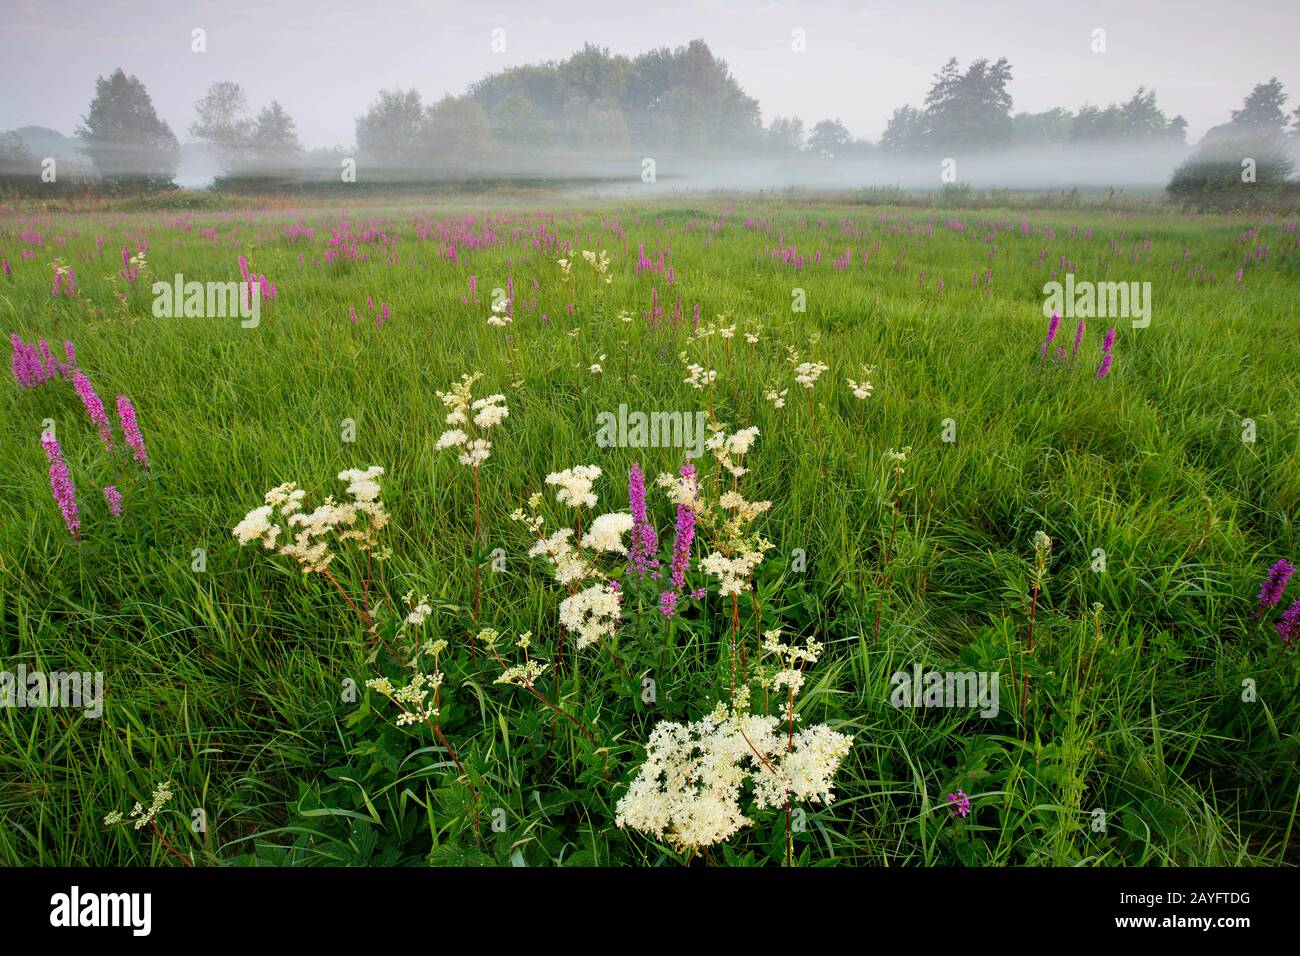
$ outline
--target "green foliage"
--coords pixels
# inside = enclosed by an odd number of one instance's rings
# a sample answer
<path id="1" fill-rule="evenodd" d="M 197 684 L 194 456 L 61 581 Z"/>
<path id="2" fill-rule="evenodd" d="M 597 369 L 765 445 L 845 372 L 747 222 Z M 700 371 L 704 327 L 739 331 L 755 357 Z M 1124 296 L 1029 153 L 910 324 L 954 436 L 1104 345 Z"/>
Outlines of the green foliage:
<path id="1" fill-rule="evenodd" d="M 0 708 L 0 863 L 182 865 L 149 831 L 102 827 L 101 817 L 170 778 L 177 797 L 158 822 L 178 850 L 201 864 L 579 866 L 679 864 L 682 856 L 613 820 L 657 720 L 695 721 L 728 693 L 730 603 L 712 594 L 670 622 L 655 609 L 656 588 L 629 581 L 623 633 L 546 673 L 538 687 L 596 739 L 519 687 L 493 684 L 501 669 L 469 648 L 474 566 L 483 580 L 478 622 L 511 640 L 530 630 L 542 659 L 555 659 L 559 588 L 525 552 L 530 538 L 509 516 L 553 469 L 599 463 L 601 510 L 627 508 L 626 471 L 636 461 L 651 475 L 680 466 L 680 450 L 598 448 L 595 415 L 616 408 L 714 410 L 720 420 L 761 429 L 741 490 L 774 503 L 760 527 L 774 547 L 738 610 L 750 664 L 759 631 L 779 625 L 827 644 L 800 698 L 803 717 L 855 735 L 830 806 L 808 804 L 792 842 L 797 865 L 1215 865 L 1295 863 L 1297 668 L 1266 621 L 1251 618 L 1260 575 L 1277 557 L 1296 559 L 1300 474 L 1294 370 L 1295 228 L 1291 220 L 1066 209 L 995 211 L 774 203 L 553 207 L 543 219 L 557 238 L 611 251 L 613 282 L 600 292 L 561 283 L 554 253 L 505 238 L 537 227 L 537 212 L 489 202 L 439 205 L 448 228 L 473 214 L 503 238 L 451 261 L 415 232 L 429 205 L 350 207 L 351 218 L 398 238 L 396 266 L 378 244 L 344 272 L 314 266 L 338 213 L 321 208 L 233 217 L 187 206 L 194 194 L 177 194 L 119 221 L 147 236 L 153 274 L 231 280 L 244 253 L 280 287 L 255 330 L 221 319 L 154 319 L 145 294 L 116 306 L 117 226 L 99 253 L 100 218 L 50 216 L 39 229 L 78 270 L 78 300 L 51 300 L 48 262 L 19 256 L 21 227 L 0 234 L 14 277 L 0 280 L 7 327 L 25 338 L 70 339 L 101 395 L 131 394 L 153 462 L 150 480 L 129 494 L 121 523 L 103 511 L 96 431 L 66 384 L 0 391 L 0 667 L 104 671 L 108 698 L 99 721 L 68 710 Z M 229 530 L 268 488 L 292 479 L 323 495 L 341 469 L 384 464 L 392 553 L 370 595 L 430 594 L 430 634 L 449 640 L 442 727 L 465 773 L 425 725 L 395 727 L 395 710 L 365 680 L 403 677 L 328 582 L 237 546 Z M 1059 368 L 1041 360 L 1043 254 L 1105 265 L 1110 281 L 1158 280 L 1151 327 L 1118 326 L 1114 370 L 1095 380 L 1103 323 L 1090 322 L 1079 361 Z M 471 473 L 433 447 L 444 426 L 436 391 L 471 369 L 511 405 L 480 478 L 485 540 L 475 543 Z M 1000 713 L 891 707 L 891 677 L 914 667 L 999 673 Z M 69 541 L 52 498 L 38 433 L 53 418 L 84 504 L 85 543 Z M 692 866 L 784 863 L 784 814 L 770 812 Z M 486 321 L 488 292 L 512 279 L 520 293 L 511 346 Z M 1035 530 L 1056 541 L 1036 609 L 1034 654 L 1026 646 Z M 669 246 L 677 283 L 634 270 L 630 249 Z M 810 401 L 794 381 L 786 346 L 828 365 Z M 892 548 L 892 476 L 882 453 L 912 444 Z M 692 341 L 689 315 L 699 301 L 704 322 L 739 323 L 730 345 Z M 719 376 L 709 395 L 685 385 L 678 352 L 706 360 Z M 680 289 L 686 322 L 618 322 L 649 309 L 652 288 L 670 311 Z M 797 272 L 768 254 L 778 237 L 823 261 Z M 393 310 L 383 329 L 347 318 L 370 294 Z M 662 540 L 670 538 L 674 509 L 653 489 L 649 507 Z M 856 401 L 844 381 L 877 364 L 872 398 Z M 955 818 L 946 796 L 963 789 L 973 813 Z M 1274 254 L 1232 277 L 1258 243 Z M 317 238 L 292 240 L 282 227 L 300 219 Z M 792 286 L 807 291 L 807 312 L 789 312 Z M 839 272 L 827 260 L 848 245 L 854 264 Z M 763 398 L 770 387 L 791 389 L 783 410 Z M 338 576 L 353 584 L 365 568 L 341 561 Z M 340 441 L 341 419 L 356 421 L 356 443 Z M 1240 440 L 1244 417 L 1258 423 L 1257 442 Z M 945 418 L 957 421 L 957 443 L 940 439 Z M 506 572 L 491 570 L 493 548 L 506 550 Z"/>

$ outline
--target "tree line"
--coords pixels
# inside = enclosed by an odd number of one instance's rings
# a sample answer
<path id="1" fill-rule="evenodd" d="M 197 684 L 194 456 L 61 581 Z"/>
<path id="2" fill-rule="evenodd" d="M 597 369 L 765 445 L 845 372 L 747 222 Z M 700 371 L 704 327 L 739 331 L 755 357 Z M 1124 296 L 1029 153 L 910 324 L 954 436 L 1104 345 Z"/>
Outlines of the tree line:
<path id="1" fill-rule="evenodd" d="M 920 106 L 904 105 L 894 111 L 878 144 L 857 138 L 836 118 L 806 128 L 801 118 L 777 116 L 764 127 L 758 105 L 702 40 L 673 49 L 663 47 L 629 58 L 589 44 L 564 60 L 508 68 L 477 81 L 462 94 L 425 102 L 418 90 L 383 90 L 356 123 L 352 149 L 305 150 L 289 113 L 274 99 L 254 113 L 238 82 L 217 81 L 197 103 L 189 135 L 207 147 L 227 182 L 303 174 L 313 169 L 336 176 L 340 159 L 350 157 L 372 169 L 421 178 L 461 175 L 482 168 L 515 169 L 542 158 L 580 155 L 753 154 L 843 161 L 878 153 L 896 156 L 1116 144 L 1186 144 L 1187 123 L 1179 114 L 1169 118 L 1158 104 L 1156 91 L 1141 87 L 1124 102 L 1016 114 L 1007 87 L 1013 76 L 1008 60 L 976 59 L 963 69 L 954 57 L 941 66 Z M 89 168 L 76 171 L 120 188 L 157 189 L 171 186 L 182 148 L 169 125 L 158 116 L 143 82 L 119 69 L 97 81 L 94 97 L 75 135 Z M 1229 122 L 1207 133 L 1187 169 L 1219 168 L 1247 147 L 1262 155 L 1266 181 L 1288 180 L 1288 140 L 1300 139 L 1300 109 L 1285 113 L 1286 94 L 1277 78 L 1257 85 Z M 20 133 L 0 133 L 0 187 L 40 175 L 40 161 Z"/>

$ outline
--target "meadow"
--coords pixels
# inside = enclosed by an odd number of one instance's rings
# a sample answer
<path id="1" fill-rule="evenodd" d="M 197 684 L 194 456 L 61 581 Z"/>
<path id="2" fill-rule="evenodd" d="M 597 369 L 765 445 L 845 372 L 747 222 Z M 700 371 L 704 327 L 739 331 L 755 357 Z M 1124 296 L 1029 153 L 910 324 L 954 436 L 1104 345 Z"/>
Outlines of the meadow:
<path id="1" fill-rule="evenodd" d="M 1096 209 L 932 209 L 679 197 L 649 203 L 445 201 L 228 211 L 6 212 L 0 220 L 0 307 L 17 342 L 0 437 L 0 671 L 103 673 L 102 716 L 63 706 L 0 707 L 0 861 L 7 865 L 1295 865 L 1300 579 L 1286 583 L 1300 501 L 1300 240 L 1296 219 Z M 1064 317 L 1050 336 L 1043 286 L 1065 277 L 1151 284 L 1151 320 Z M 153 284 L 252 282 L 262 294 L 256 326 L 230 316 L 156 316 Z M 997 707 L 896 705 L 929 672 L 996 675 Z M 637 412 L 661 415 L 653 435 L 601 426 Z"/>

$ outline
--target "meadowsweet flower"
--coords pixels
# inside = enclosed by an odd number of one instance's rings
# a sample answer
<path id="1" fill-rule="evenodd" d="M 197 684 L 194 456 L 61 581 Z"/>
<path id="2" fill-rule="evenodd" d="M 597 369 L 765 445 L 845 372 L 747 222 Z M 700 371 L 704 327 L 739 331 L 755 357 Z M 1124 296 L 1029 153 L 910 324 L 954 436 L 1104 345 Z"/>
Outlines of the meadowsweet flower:
<path id="1" fill-rule="evenodd" d="M 702 390 L 716 380 L 717 374 L 716 370 L 707 370 L 697 364 L 691 363 L 686 366 L 688 377 L 682 381 L 697 390 Z"/>
<path id="2" fill-rule="evenodd" d="M 1035 553 L 1035 588 L 1040 587 L 1045 576 L 1047 563 L 1050 557 L 1053 543 L 1051 538 L 1041 529 L 1034 533 L 1031 543 Z"/>
<path id="3" fill-rule="evenodd" d="M 876 373 L 876 365 L 862 365 L 863 380 L 859 382 L 851 378 L 845 379 L 855 399 L 861 401 L 871 397 L 873 389 L 873 385 L 870 379 Z"/>
<path id="4" fill-rule="evenodd" d="M 659 721 L 646 744 L 646 759 L 616 808 L 616 825 L 636 829 L 667 841 L 679 850 L 692 850 L 720 843 L 752 822 L 742 814 L 741 801 L 745 785 L 751 783 L 755 807 L 768 810 L 792 799 L 826 803 L 833 802 L 833 776 L 852 745 L 852 738 L 819 724 L 791 736 L 783 732 L 777 717 L 744 714 L 720 704 L 712 713 L 690 724 Z"/>
<path id="5" fill-rule="evenodd" d="M 777 410 L 785 407 L 786 397 L 788 393 L 788 389 L 777 391 L 774 387 L 766 391 L 765 396 L 766 400 L 770 401 Z"/>
<path id="6" fill-rule="evenodd" d="M 364 551 L 375 551 L 379 533 L 390 521 L 380 496 L 379 478 L 385 470 L 379 465 L 362 470 L 356 469 L 341 472 L 337 478 L 347 484 L 351 502 L 338 502 L 331 496 L 315 509 L 307 511 L 302 507 L 303 493 L 294 483 L 282 484 L 266 494 L 264 505 L 249 512 L 231 531 L 242 547 L 258 540 L 266 550 L 276 549 L 278 541 L 287 528 L 291 537 L 278 547 L 277 554 L 289 557 L 298 563 L 303 573 L 324 572 L 334 557 L 330 538 L 342 543 L 355 542 Z"/>
<path id="7" fill-rule="evenodd" d="M 402 599 L 409 609 L 405 622 L 408 626 L 420 627 L 432 612 L 428 595 L 422 595 L 417 602 L 414 597 L 414 591 L 410 591 Z"/>
<path id="8" fill-rule="evenodd" d="M 441 434 L 435 443 L 435 450 L 443 450 L 447 448 L 462 445 L 469 439 L 467 435 L 462 429 L 450 429 Z"/>
<path id="9" fill-rule="evenodd" d="M 108 486 L 103 488 L 103 493 L 107 502 L 108 508 L 111 515 L 116 517 L 121 515 L 122 507 L 122 496 L 118 489 L 114 486 Z"/>
<path id="10" fill-rule="evenodd" d="M 108 826 L 132 823 L 134 830 L 140 830 L 152 823 L 157 815 L 174 796 L 170 781 L 165 781 L 156 785 L 152 793 L 150 805 L 147 809 L 139 801 L 135 802 L 128 819 L 119 811 L 112 811 L 103 818 L 104 825 Z"/>
<path id="11" fill-rule="evenodd" d="M 912 446 L 906 446 L 900 451 L 896 451 L 892 449 L 886 451 L 885 456 L 886 460 L 894 462 L 899 469 L 902 470 L 902 465 L 905 464 L 912 450 Z"/>
<path id="12" fill-rule="evenodd" d="M 746 549 L 733 556 L 727 556 L 716 550 L 700 561 L 700 568 L 719 580 L 719 596 L 735 595 L 750 589 L 750 580 L 757 566 L 763 559 L 763 551 L 759 549 Z"/>
<path id="13" fill-rule="evenodd" d="M 501 675 L 493 682 L 499 684 L 508 684 L 531 688 L 547 669 L 549 665 L 541 663 L 534 659 L 530 659 L 521 664 L 505 667 Z"/>
<path id="14" fill-rule="evenodd" d="M 1260 588 L 1255 616 L 1259 617 L 1278 604 L 1287 585 L 1295 569 L 1291 563 L 1284 559 L 1280 559 L 1271 567 Z"/>
<path id="15" fill-rule="evenodd" d="M 621 608 L 621 592 L 597 583 L 566 598 L 559 604 L 559 620 L 566 628 L 577 635 L 577 649 L 581 651 L 604 636 L 613 634 L 620 618 Z"/>
<path id="16" fill-rule="evenodd" d="M 490 458 L 491 442 L 484 439 L 473 439 L 466 444 L 465 449 L 458 457 L 459 464 L 470 467 L 477 467 Z"/>
<path id="17" fill-rule="evenodd" d="M 573 529 L 565 527 L 558 529 L 546 538 L 539 539 L 528 551 L 528 557 L 544 557 L 552 564 L 556 581 L 565 587 L 585 579 L 591 573 L 592 569 L 579 552 L 574 549 L 569 539 L 574 535 Z"/>
<path id="18" fill-rule="evenodd" d="M 594 508 L 597 502 L 597 497 L 592 490 L 592 484 L 602 473 L 601 467 L 592 465 L 580 465 L 572 468 L 548 474 L 545 479 L 546 484 L 557 487 L 556 500 L 562 504 L 567 504 L 577 508 Z"/>
<path id="19" fill-rule="evenodd" d="M 46 454 L 49 470 L 49 479 L 54 498 L 63 516 L 67 530 L 74 538 L 79 535 L 80 525 L 79 513 L 75 500 L 75 488 L 58 442 L 51 434 L 43 433 L 41 437 L 41 443 Z"/>
<path id="20" fill-rule="evenodd" d="M 795 370 L 796 376 L 796 383 L 807 389 L 812 389 L 822 373 L 828 370 L 828 366 L 820 362 L 803 362 L 796 366 Z"/>
<path id="21" fill-rule="evenodd" d="M 634 527 L 634 517 L 628 512 L 613 512 L 600 515 L 593 520 L 587 532 L 581 539 L 581 546 L 600 552 L 611 552 L 627 556 L 628 550 L 622 539 L 623 535 Z"/>
<path id="22" fill-rule="evenodd" d="M 128 397 L 124 395 L 117 395 L 116 400 L 116 408 L 119 424 L 126 442 L 131 449 L 133 459 L 145 468 L 149 468 L 149 459 L 144 441 L 140 431 L 133 406 Z"/>

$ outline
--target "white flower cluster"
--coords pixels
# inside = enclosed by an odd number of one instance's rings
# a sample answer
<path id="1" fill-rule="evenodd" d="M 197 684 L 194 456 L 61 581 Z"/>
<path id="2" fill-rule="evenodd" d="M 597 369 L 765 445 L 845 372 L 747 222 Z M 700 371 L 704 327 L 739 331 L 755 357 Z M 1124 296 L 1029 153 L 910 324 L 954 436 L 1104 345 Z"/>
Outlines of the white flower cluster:
<path id="1" fill-rule="evenodd" d="M 150 806 L 146 809 L 141 803 L 136 801 L 128 817 L 133 821 L 133 828 L 139 830 L 150 824 L 156 816 L 173 797 L 170 781 L 165 781 L 156 785 L 152 793 Z M 129 822 L 120 811 L 114 810 L 107 814 L 103 819 L 103 824 L 109 826 Z"/>
<path id="2" fill-rule="evenodd" d="M 781 729 L 777 717 L 737 714 L 720 704 L 710 715 L 689 724 L 661 721 L 655 727 L 646 746 L 646 759 L 616 809 L 616 825 L 646 832 L 684 851 L 718 844 L 752 822 L 741 811 L 741 798 L 746 781 L 752 783 L 755 806 L 762 810 L 782 805 L 789 799 L 828 803 L 833 801 L 833 776 L 852 745 L 852 738 L 820 724 L 795 734 L 792 742 Z"/>
<path id="3" fill-rule="evenodd" d="M 828 370 L 828 366 L 819 362 L 804 362 L 795 367 L 796 383 L 807 389 L 812 389 L 821 374 Z"/>
<path id="4" fill-rule="evenodd" d="M 607 250 L 602 250 L 598 253 L 583 249 L 582 254 L 583 259 L 595 270 L 597 274 L 603 277 L 604 281 L 608 284 L 612 282 L 612 277 L 607 274 L 610 262 Z"/>
<path id="5" fill-rule="evenodd" d="M 339 503 L 331 496 L 310 513 L 303 510 L 304 491 L 291 482 L 275 487 L 264 496 L 265 504 L 251 511 L 231 531 L 242 546 L 258 540 L 267 550 L 276 549 L 277 541 L 287 526 L 293 539 L 278 547 L 277 553 L 290 557 L 299 563 L 304 573 L 323 572 L 334 558 L 330 536 L 341 542 L 356 541 L 362 550 L 371 551 L 377 544 L 378 533 L 388 524 L 389 517 L 379 496 L 381 491 L 378 479 L 385 471 L 378 465 L 363 470 L 353 469 L 339 473 L 338 479 L 347 483 L 347 492 L 353 500 Z"/>
<path id="6" fill-rule="evenodd" d="M 510 414 L 503 394 L 496 394 L 475 400 L 471 397 L 473 385 L 481 376 L 480 372 L 465 375 L 446 392 L 437 392 L 446 409 L 445 423 L 451 427 L 440 435 L 435 444 L 435 450 L 440 451 L 454 447 L 462 449 L 458 459 L 461 464 L 470 467 L 477 467 L 489 459 L 492 445 L 487 439 L 466 431 L 465 427 L 485 433 L 506 419 Z"/>
<path id="7" fill-rule="evenodd" d="M 1037 530 L 1034 535 L 1031 542 L 1035 552 L 1036 570 L 1035 568 L 1036 586 L 1041 587 L 1045 575 L 1053 544 L 1052 540 L 1043 530 Z"/>
<path id="8" fill-rule="evenodd" d="M 728 556 L 716 550 L 700 561 L 700 568 L 719 580 L 719 596 L 735 595 L 750 589 L 750 580 L 755 570 L 764 558 L 765 546 L 756 549 L 746 548 L 733 555 Z"/>
<path id="9" fill-rule="evenodd" d="M 395 721 L 398 727 L 435 719 L 439 712 L 436 692 L 443 682 L 444 676 L 441 671 L 435 670 L 429 673 L 415 672 L 405 686 L 395 687 L 387 677 L 374 678 L 367 681 L 365 685 L 396 703 L 402 711 Z M 435 696 L 429 700 L 430 694 Z"/>
<path id="10" fill-rule="evenodd" d="M 876 373 L 876 365 L 862 365 L 863 380 L 859 382 L 851 378 L 846 379 L 855 399 L 861 401 L 871 397 L 874 386 L 870 380 Z"/>
<path id="11" fill-rule="evenodd" d="M 512 322 L 512 316 L 509 311 L 510 301 L 502 298 L 492 306 L 492 313 L 487 320 L 487 324 L 497 327 L 504 327 L 508 325 Z"/>
<path id="12" fill-rule="evenodd" d="M 736 477 L 741 477 L 749 471 L 738 462 L 733 461 L 733 457 L 742 458 L 748 451 L 760 433 L 758 427 L 752 426 L 728 435 L 722 427 L 711 423 L 712 432 L 705 442 L 705 447 L 711 451 L 720 464 Z"/>
<path id="13" fill-rule="evenodd" d="M 524 663 L 516 665 L 503 665 L 503 673 L 493 683 L 508 684 L 531 688 L 539 677 L 546 671 L 549 665 L 529 658 L 528 651 L 531 644 L 531 632 L 523 632 L 515 643 L 524 652 Z M 495 641 L 499 634 L 491 629 L 487 629 L 479 635 L 485 639 L 484 643 L 495 653 Z"/>
<path id="14" fill-rule="evenodd" d="M 556 501 L 577 508 L 594 508 L 597 502 L 597 497 L 592 491 L 592 485 L 595 479 L 601 476 L 602 472 L 600 466 L 588 465 L 581 465 L 548 474 L 545 479 L 545 483 L 557 487 Z"/>
<path id="15" fill-rule="evenodd" d="M 705 510 L 705 505 L 701 495 L 700 483 L 696 477 L 687 477 L 662 472 L 657 475 L 655 482 L 657 486 L 663 489 L 670 502 L 674 505 L 683 506 L 698 514 Z"/>
<path id="16" fill-rule="evenodd" d="M 697 364 L 692 363 L 685 366 L 689 376 L 682 381 L 697 390 L 702 390 L 716 380 L 717 374 L 716 370 L 707 370 Z"/>
<path id="17" fill-rule="evenodd" d="M 896 451 L 892 449 L 886 451 L 885 456 L 886 460 L 894 462 L 901 471 L 901 466 L 907 462 L 912 450 L 912 446 L 906 446 L 900 451 Z"/>
<path id="18" fill-rule="evenodd" d="M 556 581 L 565 586 L 578 583 L 589 575 L 593 568 L 569 542 L 574 533 L 572 528 L 559 528 L 547 537 L 539 539 L 528 552 L 529 557 L 544 556 L 552 565 Z"/>
<path id="19" fill-rule="evenodd" d="M 417 627 L 422 625 L 432 611 L 428 595 L 423 595 L 417 602 L 414 591 L 408 591 L 403 597 L 404 602 L 410 610 L 405 620 L 406 625 Z"/>
<path id="20" fill-rule="evenodd" d="M 602 583 L 597 583 L 564 599 L 559 606 L 559 620 L 566 628 L 577 635 L 577 648 L 580 652 L 604 636 L 614 634 L 621 615 L 621 592 Z"/>
<path id="21" fill-rule="evenodd" d="M 633 516 L 627 512 L 612 512 L 601 515 L 594 519 L 588 531 L 581 539 L 581 545 L 601 553 L 610 552 L 627 556 L 627 547 L 621 538 L 633 527 Z"/>

